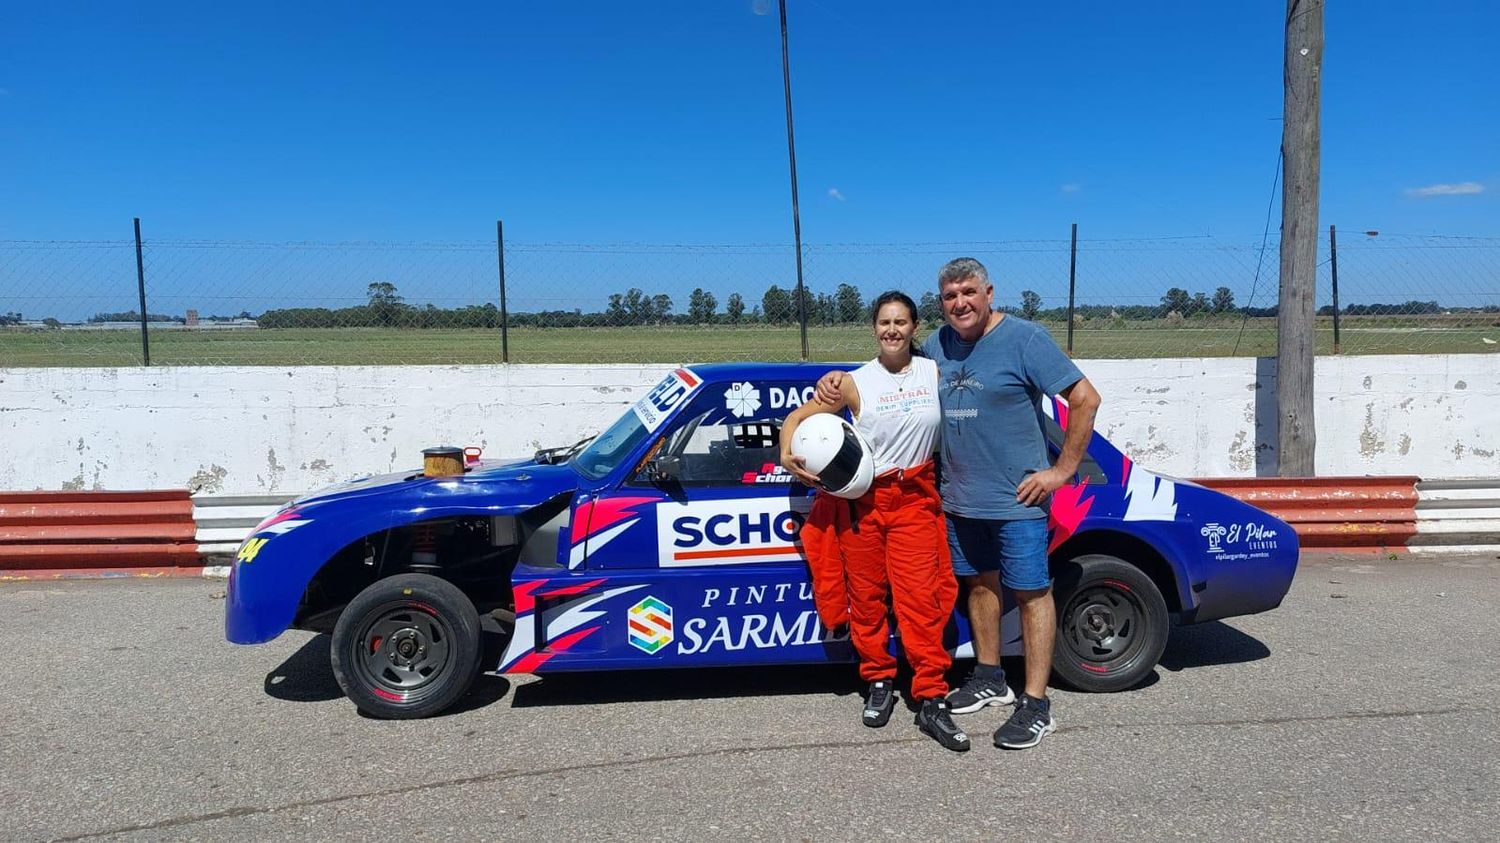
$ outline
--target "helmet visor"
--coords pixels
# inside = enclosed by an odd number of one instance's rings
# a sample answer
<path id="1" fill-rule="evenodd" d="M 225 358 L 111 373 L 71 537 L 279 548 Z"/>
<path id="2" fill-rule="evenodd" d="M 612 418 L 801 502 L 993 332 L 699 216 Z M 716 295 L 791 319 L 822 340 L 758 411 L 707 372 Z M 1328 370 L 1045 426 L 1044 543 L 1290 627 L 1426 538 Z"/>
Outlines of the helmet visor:
<path id="1" fill-rule="evenodd" d="M 863 447 L 851 428 L 846 423 L 843 427 L 844 438 L 838 452 L 819 474 L 820 485 L 826 490 L 834 492 L 844 489 L 851 483 L 859 468 L 863 454 Z"/>

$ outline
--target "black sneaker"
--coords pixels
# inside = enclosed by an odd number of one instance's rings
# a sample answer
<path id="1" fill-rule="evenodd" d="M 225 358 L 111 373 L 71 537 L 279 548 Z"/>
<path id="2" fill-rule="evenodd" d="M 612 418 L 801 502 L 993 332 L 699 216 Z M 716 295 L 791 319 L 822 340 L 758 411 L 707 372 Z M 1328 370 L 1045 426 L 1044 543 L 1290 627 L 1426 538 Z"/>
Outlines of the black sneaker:
<path id="1" fill-rule="evenodd" d="M 1015 701 L 1014 691 L 999 677 L 981 677 L 976 670 L 972 671 L 961 686 L 948 694 L 947 699 L 953 714 L 966 714 L 976 712 L 987 706 L 1011 704 Z"/>
<path id="2" fill-rule="evenodd" d="M 916 716 L 915 721 L 921 731 L 933 738 L 940 744 L 950 750 L 960 752 L 968 751 L 971 745 L 969 738 L 954 722 L 951 716 L 951 707 L 945 699 L 938 698 L 924 701 Z"/>
<path id="3" fill-rule="evenodd" d="M 1042 738 L 1056 730 L 1056 724 L 1050 713 L 1050 704 L 1046 701 L 1023 695 L 1010 718 L 994 734 L 994 745 L 999 748 L 1012 749 L 1023 749 L 1032 747 L 1039 743 Z"/>
<path id="4" fill-rule="evenodd" d="M 869 727 L 878 728 L 886 725 L 892 713 L 895 703 L 895 694 L 892 681 L 887 680 L 872 682 L 869 688 L 862 716 L 862 722 Z"/>

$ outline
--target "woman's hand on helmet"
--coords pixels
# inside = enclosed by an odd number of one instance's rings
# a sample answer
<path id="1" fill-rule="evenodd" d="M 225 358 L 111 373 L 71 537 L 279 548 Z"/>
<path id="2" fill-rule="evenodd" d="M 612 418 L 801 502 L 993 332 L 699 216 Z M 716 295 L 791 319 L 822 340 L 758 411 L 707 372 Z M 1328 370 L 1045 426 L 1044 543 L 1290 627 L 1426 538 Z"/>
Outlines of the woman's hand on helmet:
<path id="1" fill-rule="evenodd" d="M 802 483 L 813 488 L 821 488 L 817 477 L 806 470 L 805 465 L 805 458 L 788 453 L 783 453 L 781 461 L 782 466 Z"/>

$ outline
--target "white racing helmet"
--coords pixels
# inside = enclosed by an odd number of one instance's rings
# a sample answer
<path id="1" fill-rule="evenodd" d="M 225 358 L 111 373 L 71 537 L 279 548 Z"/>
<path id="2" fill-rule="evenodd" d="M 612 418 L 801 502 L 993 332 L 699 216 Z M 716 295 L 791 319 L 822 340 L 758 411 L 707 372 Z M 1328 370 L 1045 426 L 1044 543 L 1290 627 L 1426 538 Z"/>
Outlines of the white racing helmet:
<path id="1" fill-rule="evenodd" d="M 807 471 L 817 476 L 823 489 L 838 497 L 849 499 L 859 498 L 869 490 L 874 474 L 874 466 L 870 446 L 852 425 L 839 416 L 820 412 L 805 419 L 795 430 L 791 444 L 791 453 L 804 459 Z"/>

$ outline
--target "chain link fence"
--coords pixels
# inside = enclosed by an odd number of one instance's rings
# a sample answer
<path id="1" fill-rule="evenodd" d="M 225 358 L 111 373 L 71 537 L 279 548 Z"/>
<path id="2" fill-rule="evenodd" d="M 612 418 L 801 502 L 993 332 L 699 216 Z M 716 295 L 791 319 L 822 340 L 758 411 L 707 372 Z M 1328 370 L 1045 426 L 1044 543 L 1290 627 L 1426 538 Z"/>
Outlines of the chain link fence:
<path id="1" fill-rule="evenodd" d="M 1278 244 L 1243 243 L 1193 236 L 1112 240 L 1058 240 L 805 245 L 805 302 L 798 308 L 793 249 L 788 245 L 504 244 L 493 242 L 419 243 L 281 243 L 144 240 L 141 249 L 147 330 L 143 331 L 134 241 L 0 241 L 0 366 L 116 366 L 153 365 L 348 365 L 387 364 L 679 362 L 800 359 L 799 310 L 805 309 L 810 358 L 854 361 L 874 354 L 867 303 L 886 289 L 903 290 L 919 302 L 927 331 L 942 324 L 934 288 L 938 267 L 955 256 L 973 256 L 988 265 L 1000 308 L 1042 322 L 1079 359 L 1273 355 L 1276 348 Z M 1326 237 L 1319 248 L 1316 333 L 1319 353 L 1493 353 L 1500 341 L 1500 237 L 1396 236 L 1340 232 L 1336 252 Z M 1070 262 L 1076 260 L 1071 338 L 1069 329 Z"/>

